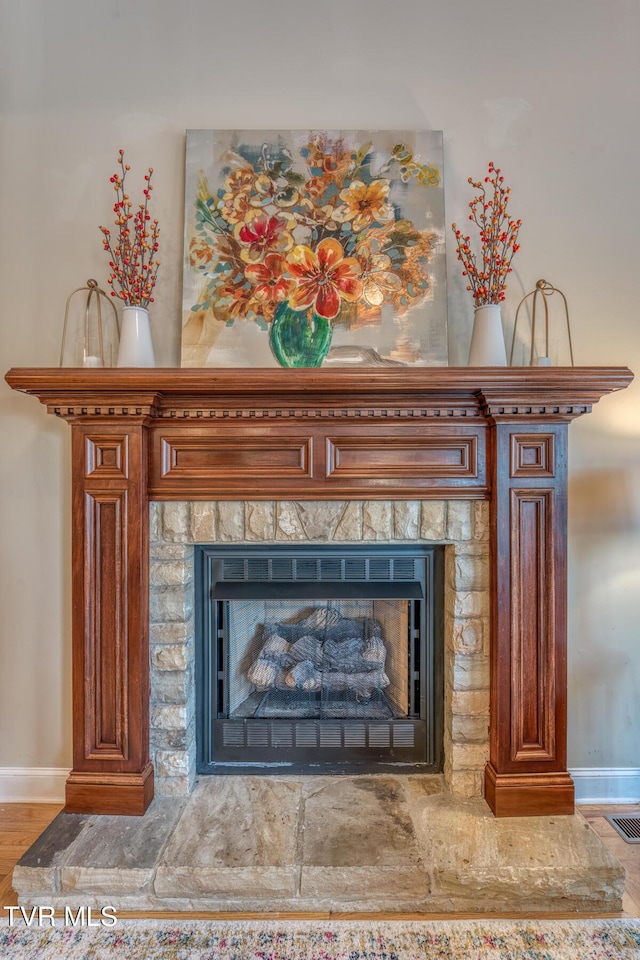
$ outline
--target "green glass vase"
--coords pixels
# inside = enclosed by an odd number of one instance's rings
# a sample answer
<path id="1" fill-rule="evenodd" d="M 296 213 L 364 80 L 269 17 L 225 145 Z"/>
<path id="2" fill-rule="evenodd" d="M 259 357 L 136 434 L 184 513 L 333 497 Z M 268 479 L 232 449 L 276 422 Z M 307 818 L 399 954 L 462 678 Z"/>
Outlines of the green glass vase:
<path id="1" fill-rule="evenodd" d="M 312 311 L 297 311 L 291 308 L 288 302 L 283 302 L 277 309 L 269 329 L 270 347 L 279 364 L 283 367 L 317 367 L 321 366 L 329 350 L 333 332 L 331 322 Z"/>

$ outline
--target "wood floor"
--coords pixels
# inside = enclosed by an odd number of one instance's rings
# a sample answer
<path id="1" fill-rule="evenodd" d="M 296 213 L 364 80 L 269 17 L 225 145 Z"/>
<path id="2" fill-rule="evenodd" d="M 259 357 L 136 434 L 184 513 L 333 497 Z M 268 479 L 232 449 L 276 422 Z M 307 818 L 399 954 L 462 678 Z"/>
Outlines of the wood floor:
<path id="1" fill-rule="evenodd" d="M 3 907 L 17 904 L 17 897 L 11 886 L 11 875 L 15 864 L 62 808 L 55 804 L 0 804 L 0 916 L 4 915 Z M 640 844 L 630 844 L 625 842 L 604 818 L 608 814 L 616 813 L 626 815 L 640 814 L 640 805 L 619 807 L 611 806 L 582 806 L 577 809 L 585 817 L 607 846 L 624 866 L 627 872 L 626 891 L 623 903 L 623 916 L 640 917 Z M 199 915 L 189 914 L 194 917 Z"/>
<path id="2" fill-rule="evenodd" d="M 1 907 L 17 904 L 17 897 L 11 886 L 11 877 L 14 865 L 45 829 L 62 808 L 59 804 L 0 804 L 0 915 L 5 915 Z"/>

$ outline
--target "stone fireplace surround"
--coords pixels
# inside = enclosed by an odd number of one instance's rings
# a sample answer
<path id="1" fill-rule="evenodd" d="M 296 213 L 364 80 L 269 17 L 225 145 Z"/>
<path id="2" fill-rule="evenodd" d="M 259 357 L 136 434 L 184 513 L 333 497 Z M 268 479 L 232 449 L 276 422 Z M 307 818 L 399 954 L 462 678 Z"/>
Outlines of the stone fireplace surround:
<path id="1" fill-rule="evenodd" d="M 150 753 L 155 773 L 155 793 L 160 796 L 187 796 L 195 784 L 195 716 L 193 562 L 193 543 L 341 543 L 447 543 L 445 566 L 444 777 L 448 792 L 455 797 L 482 797 L 484 769 L 489 756 L 489 623 L 488 504 L 482 501 L 451 500 L 355 501 L 233 501 L 151 502 L 150 507 Z"/>
<path id="2" fill-rule="evenodd" d="M 83 814 L 143 814 L 154 796 L 154 772 L 149 751 L 151 741 L 162 791 L 187 791 L 191 774 L 190 701 L 176 702 L 177 686 L 190 679 L 187 593 L 172 578 L 189 576 L 185 550 L 198 525 L 211 528 L 196 539 L 224 539 L 242 514 L 244 538 L 251 539 L 258 523 L 276 539 L 296 536 L 297 524 L 312 541 L 314 509 L 325 523 L 335 508 L 334 538 L 346 518 L 362 514 L 361 536 L 422 537 L 448 542 L 448 575 L 446 778 L 453 792 L 476 795 L 487 744 L 483 729 L 489 689 L 489 758 L 484 770 L 484 796 L 496 817 L 573 813 L 573 784 L 566 768 L 566 574 L 567 426 L 607 393 L 624 388 L 633 377 L 626 368 L 458 368 L 323 370 L 124 370 L 24 369 L 7 373 L 12 388 L 36 395 L 51 413 L 70 421 L 72 434 L 73 769 L 67 782 L 67 812 Z M 167 603 L 175 587 L 182 589 L 182 622 L 157 609 L 160 594 Z M 153 576 L 170 580 L 149 589 L 151 521 Z M 150 729 L 150 613 L 153 680 Z"/>

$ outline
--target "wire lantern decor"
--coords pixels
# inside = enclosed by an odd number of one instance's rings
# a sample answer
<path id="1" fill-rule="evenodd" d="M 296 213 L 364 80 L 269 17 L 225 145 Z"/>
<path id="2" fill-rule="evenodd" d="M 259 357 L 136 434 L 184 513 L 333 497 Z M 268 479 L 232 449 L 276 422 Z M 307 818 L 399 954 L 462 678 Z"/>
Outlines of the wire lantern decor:
<path id="1" fill-rule="evenodd" d="M 87 367 L 101 367 L 110 365 L 109 349 L 118 344 L 111 343 L 115 337 L 119 338 L 120 331 L 118 315 L 114 303 L 99 286 L 96 280 L 89 279 L 85 287 L 78 288 L 69 295 L 66 302 L 60 358 L 60 366 L 70 365 L 66 361 L 72 353 L 74 357 L 71 365 L 79 365 Z M 77 294 L 86 294 L 84 312 L 78 311 L 79 315 L 75 320 L 76 327 L 72 334 L 76 342 L 69 347 L 69 320 L 72 301 Z M 111 336 L 107 335 L 103 321 L 103 310 L 102 303 L 103 297 L 113 312 L 113 320 L 115 327 L 115 335 L 110 323 Z M 79 355 L 74 355 L 77 348 Z"/>
<path id="2" fill-rule="evenodd" d="M 510 365 L 513 365 L 514 354 L 520 309 L 529 299 L 533 298 L 532 307 L 530 345 L 528 365 L 533 366 L 537 365 L 544 366 L 551 365 L 550 338 L 550 315 L 548 301 L 551 296 L 558 294 L 563 303 L 571 367 L 574 365 L 574 360 L 568 304 L 567 299 L 563 292 L 544 279 L 540 279 L 536 283 L 535 289 L 523 297 L 518 306 L 516 311 L 510 357 Z M 543 309 L 543 317 L 541 321 L 543 328 L 542 342 L 544 343 L 544 353 L 536 352 L 536 327 L 539 320 L 537 309 L 539 303 Z"/>

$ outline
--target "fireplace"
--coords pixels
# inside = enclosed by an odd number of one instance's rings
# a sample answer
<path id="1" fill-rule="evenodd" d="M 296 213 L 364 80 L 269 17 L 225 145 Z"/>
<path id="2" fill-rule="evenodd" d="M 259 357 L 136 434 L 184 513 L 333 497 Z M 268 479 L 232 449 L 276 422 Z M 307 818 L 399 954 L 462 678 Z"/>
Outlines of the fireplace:
<path id="1" fill-rule="evenodd" d="M 482 796 L 484 770 L 489 752 L 489 610 L 490 606 L 489 505 L 481 500 L 280 500 L 154 501 L 150 503 L 149 550 L 150 672 L 150 749 L 156 795 L 186 797 L 193 791 L 200 762 L 197 741 L 204 742 L 203 732 L 196 736 L 196 655 L 212 624 L 203 631 L 195 616 L 201 607 L 198 593 L 214 604 L 211 594 L 216 575 L 202 568 L 211 549 L 233 561 L 232 575 L 244 577 L 250 554 L 262 576 L 269 558 L 286 560 L 285 573 L 293 573 L 293 559 L 302 559 L 302 572 L 309 573 L 308 557 L 326 556 L 323 572 L 336 571 L 335 557 L 347 574 L 363 576 L 377 552 L 394 561 L 394 574 L 403 573 L 400 583 L 408 579 L 402 557 L 412 558 L 411 572 L 419 576 L 411 591 L 433 599 L 433 626 L 424 606 L 420 612 L 433 639 L 433 670 L 422 689 L 426 697 L 433 680 L 435 719 L 426 741 L 433 734 L 433 754 L 427 754 L 428 762 L 442 768 L 447 789 L 456 797 Z M 376 577 L 385 572 L 387 561 L 369 567 L 375 576 L 366 590 L 376 590 Z M 316 748 L 316 761 L 329 748 Z M 250 670 L 255 660 L 250 657 L 244 668 Z"/>
<path id="2" fill-rule="evenodd" d="M 197 772 L 202 773 L 263 772 L 437 772 L 441 769 L 443 696 L 442 653 L 443 547 L 299 545 L 295 548 L 275 544 L 268 546 L 197 546 L 195 554 Z"/>
<path id="3" fill-rule="evenodd" d="M 568 425 L 607 393 L 626 387 L 633 377 L 626 368 L 595 368 L 282 370 L 12 370 L 5 378 L 13 388 L 33 394 L 72 426 L 73 769 L 67 782 L 68 812 L 143 814 L 154 795 L 154 772 L 168 779 L 179 753 L 191 764 L 192 694 L 181 705 L 160 698 L 173 687 L 153 675 L 168 660 L 186 658 L 188 591 L 183 591 L 183 622 L 175 632 L 154 621 L 154 600 L 149 594 L 149 526 L 158 521 L 152 502 L 162 505 L 163 520 L 182 504 L 192 525 L 199 513 L 192 505 L 216 499 L 218 519 L 225 513 L 222 504 L 241 504 L 245 525 L 242 536 L 219 534 L 217 540 L 273 539 L 255 535 L 252 503 L 269 503 L 285 540 L 295 539 L 281 504 L 343 503 L 343 513 L 334 525 L 333 540 L 395 539 L 378 535 L 380 524 L 368 525 L 359 539 L 344 535 L 354 516 L 386 503 L 386 512 L 411 517 L 419 503 L 419 532 L 408 539 L 428 539 L 421 532 L 431 513 L 460 502 L 485 514 L 489 603 L 477 612 L 467 590 L 452 592 L 451 616 L 490 621 L 490 637 L 481 654 L 465 652 L 466 635 L 453 631 L 458 652 L 445 659 L 445 699 L 470 708 L 476 694 L 489 699 L 489 741 L 481 746 L 453 742 L 455 711 L 448 711 L 444 726 L 446 778 L 448 740 L 455 763 L 488 754 L 483 778 L 485 799 L 497 817 L 572 813 L 574 786 L 566 767 L 566 538 Z M 166 724 L 154 730 L 153 712 L 180 715 L 186 734 L 174 736 Z M 476 677 L 483 656 L 491 674 L 479 691 L 465 686 L 468 669 Z M 179 682 L 186 688 L 190 669 L 188 662 Z M 477 630 L 467 632 L 471 645 L 478 643 Z M 300 539 L 326 539 L 323 531 Z M 447 561 L 458 563 L 449 543 Z M 179 771 L 188 784 L 192 768 Z M 187 555 L 177 562 L 187 571 Z"/>

